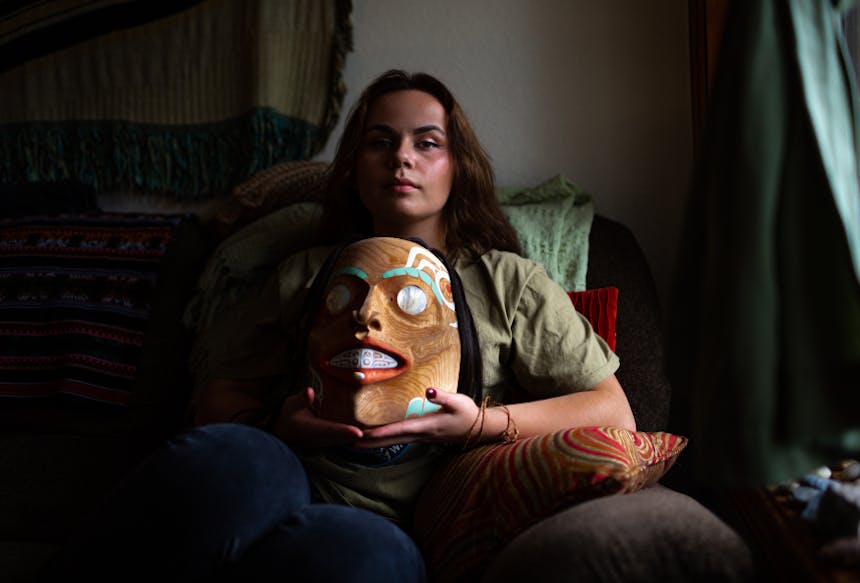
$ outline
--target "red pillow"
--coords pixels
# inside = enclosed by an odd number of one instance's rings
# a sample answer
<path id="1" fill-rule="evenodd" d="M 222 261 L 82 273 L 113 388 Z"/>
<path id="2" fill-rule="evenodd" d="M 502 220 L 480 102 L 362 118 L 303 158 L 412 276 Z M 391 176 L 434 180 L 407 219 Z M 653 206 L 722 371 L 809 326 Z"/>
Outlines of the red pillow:
<path id="1" fill-rule="evenodd" d="M 575 308 L 588 319 L 594 329 L 607 343 L 611 350 L 615 351 L 616 345 L 616 322 L 618 295 L 619 291 L 617 287 L 604 287 L 575 292 L 567 292 Z"/>

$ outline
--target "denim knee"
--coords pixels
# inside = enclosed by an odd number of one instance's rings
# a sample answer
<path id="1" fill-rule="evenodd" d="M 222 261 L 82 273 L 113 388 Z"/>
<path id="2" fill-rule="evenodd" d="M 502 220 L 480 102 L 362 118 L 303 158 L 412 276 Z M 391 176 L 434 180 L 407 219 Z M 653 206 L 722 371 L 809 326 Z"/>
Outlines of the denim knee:
<path id="1" fill-rule="evenodd" d="M 190 505 L 196 518 L 214 527 L 220 516 L 225 528 L 247 524 L 248 528 L 266 528 L 272 526 L 299 508 L 310 502 L 310 489 L 306 473 L 299 459 L 286 445 L 273 435 L 254 427 L 226 423 L 198 427 L 181 434 L 170 440 L 161 453 L 149 459 L 150 467 L 144 466 L 136 479 L 140 483 L 159 481 L 163 499 L 174 495 L 177 502 Z"/>
<path id="2" fill-rule="evenodd" d="M 286 491 L 300 503 L 307 503 L 311 496 L 306 474 L 297 456 L 275 436 L 256 428 L 239 424 L 222 423 L 197 427 L 180 434 L 168 441 L 166 445 L 151 456 L 133 473 L 129 480 L 142 484 L 158 482 L 161 492 L 193 497 L 196 503 L 215 502 L 217 498 L 252 497 L 265 501 L 270 511 L 276 511 L 277 501 Z"/>
<path id="3" fill-rule="evenodd" d="M 106 580 L 120 572 L 128 580 L 152 580 L 160 573 L 171 572 L 181 579 L 194 580 L 210 576 L 239 559 L 252 544 L 290 516 L 310 503 L 310 491 L 306 474 L 296 455 L 277 438 L 259 429 L 237 424 L 216 424 L 192 429 L 177 436 L 153 453 L 125 479 L 107 499 L 101 511 L 89 518 L 79 534 L 60 557 L 60 572 L 79 574 L 85 579 Z"/>
<path id="4" fill-rule="evenodd" d="M 389 520 L 368 510 L 333 504 L 314 504 L 289 518 L 251 547 L 243 559 L 236 565 L 235 580 L 250 581 L 272 581 L 287 580 L 350 583 L 375 583 L 393 581 L 400 583 L 420 583 L 426 581 L 426 568 L 421 552 L 405 531 Z"/>

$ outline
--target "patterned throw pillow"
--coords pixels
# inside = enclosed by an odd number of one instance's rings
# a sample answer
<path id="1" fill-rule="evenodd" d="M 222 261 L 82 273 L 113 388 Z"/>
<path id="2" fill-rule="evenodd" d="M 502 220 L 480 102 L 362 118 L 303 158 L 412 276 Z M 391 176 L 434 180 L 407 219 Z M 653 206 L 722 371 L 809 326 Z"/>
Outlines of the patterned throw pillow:
<path id="1" fill-rule="evenodd" d="M 537 522 L 569 506 L 602 496 L 629 493 L 654 484 L 667 472 L 687 443 L 686 438 L 663 432 L 633 432 L 617 427 L 580 427 L 520 440 L 512 444 L 486 445 L 454 456 L 427 484 L 416 510 L 414 534 L 423 551 L 432 579 L 439 581 L 466 581 L 476 579 L 495 554 L 516 535 Z"/>

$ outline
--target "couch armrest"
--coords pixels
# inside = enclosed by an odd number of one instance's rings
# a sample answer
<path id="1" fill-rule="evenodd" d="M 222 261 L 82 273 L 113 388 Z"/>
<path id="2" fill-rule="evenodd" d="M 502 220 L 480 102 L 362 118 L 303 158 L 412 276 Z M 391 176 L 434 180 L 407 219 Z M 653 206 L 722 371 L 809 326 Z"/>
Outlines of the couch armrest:
<path id="1" fill-rule="evenodd" d="M 668 421 L 671 388 L 665 371 L 661 316 L 658 296 L 651 271 L 643 252 L 632 232 L 624 225 L 600 215 L 595 215 L 589 239 L 589 260 L 587 276 L 587 288 L 614 286 L 619 288 L 618 309 L 616 324 L 617 343 L 616 352 L 622 362 L 617 376 L 627 395 L 640 431 L 665 431 Z"/>

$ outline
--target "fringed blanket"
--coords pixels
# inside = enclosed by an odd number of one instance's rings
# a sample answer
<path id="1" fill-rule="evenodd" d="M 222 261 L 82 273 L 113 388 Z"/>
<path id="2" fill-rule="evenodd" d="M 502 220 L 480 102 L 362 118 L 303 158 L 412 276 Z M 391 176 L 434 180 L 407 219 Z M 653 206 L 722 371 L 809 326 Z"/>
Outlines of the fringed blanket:
<path id="1" fill-rule="evenodd" d="M 115 0 L 97 3 L 63 0 L 56 2 L 15 2 L 0 13 L 0 88 L 0 184 L 73 179 L 93 187 L 97 193 L 137 192 L 161 194 L 176 198 L 204 198 L 226 193 L 236 184 L 278 162 L 310 158 L 323 147 L 338 118 L 345 89 L 341 75 L 346 55 L 351 49 L 350 0 L 188 0 L 157 10 L 151 6 L 172 4 Z M 111 33 L 93 27 L 92 22 L 111 21 Z M 37 46 L 39 39 L 55 39 L 49 44 Z"/>

